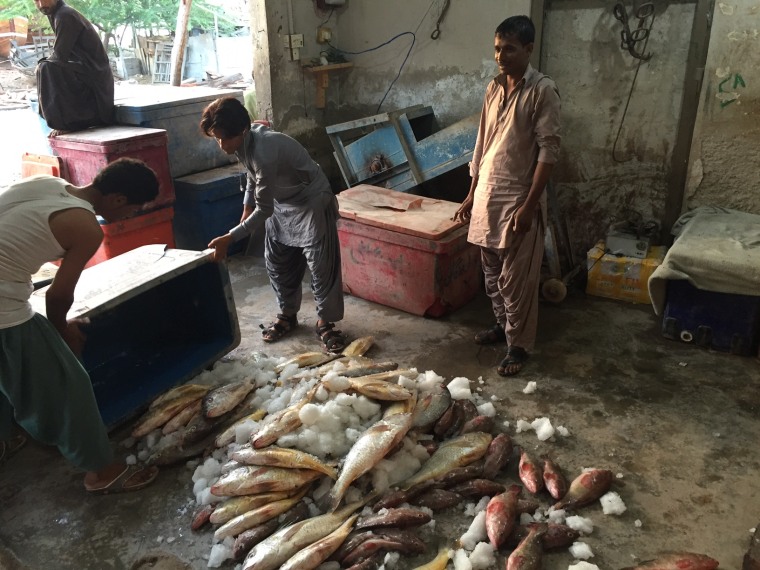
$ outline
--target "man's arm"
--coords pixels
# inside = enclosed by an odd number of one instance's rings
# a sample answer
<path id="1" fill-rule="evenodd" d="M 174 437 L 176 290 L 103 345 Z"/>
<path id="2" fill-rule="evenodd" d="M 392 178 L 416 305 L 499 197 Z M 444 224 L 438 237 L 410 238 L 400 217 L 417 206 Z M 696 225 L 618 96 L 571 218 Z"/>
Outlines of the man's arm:
<path id="1" fill-rule="evenodd" d="M 78 40 L 79 36 L 83 30 L 82 24 L 74 15 L 64 14 L 55 19 L 56 26 L 54 31 L 56 36 L 52 53 L 48 60 L 55 61 L 65 62 L 69 61 L 71 53 Z"/>
<path id="2" fill-rule="evenodd" d="M 66 316 L 73 302 L 75 287 L 86 264 L 97 250 L 103 240 L 103 233 L 94 214 L 78 207 L 52 214 L 49 223 L 53 235 L 65 251 L 60 267 L 46 295 L 46 308 L 47 318 L 56 328 L 75 354 L 80 354 L 83 346 L 84 338 L 77 324 L 67 322 Z"/>
<path id="3" fill-rule="evenodd" d="M 530 229 L 536 207 L 547 184 L 559 155 L 560 139 L 560 101 L 559 94 L 553 82 L 549 81 L 540 86 L 535 111 L 534 129 L 539 150 L 538 159 L 527 198 L 523 204 L 516 212 L 514 218 L 514 228 L 516 232 L 526 232 Z"/>

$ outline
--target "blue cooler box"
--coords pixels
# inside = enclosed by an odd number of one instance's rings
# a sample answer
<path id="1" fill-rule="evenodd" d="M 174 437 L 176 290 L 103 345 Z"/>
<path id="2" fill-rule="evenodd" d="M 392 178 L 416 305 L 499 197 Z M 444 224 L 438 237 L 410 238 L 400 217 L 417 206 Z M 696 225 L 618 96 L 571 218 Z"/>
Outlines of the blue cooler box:
<path id="1" fill-rule="evenodd" d="M 245 188 L 246 178 L 246 169 L 241 165 L 235 164 L 175 179 L 175 203 L 174 234 L 177 247 L 185 249 L 203 250 L 213 238 L 223 235 L 239 223 L 243 209 L 243 193 L 240 188 Z M 229 252 L 235 253 L 241 250 L 247 240 L 241 240 L 231 246 Z"/>
<path id="2" fill-rule="evenodd" d="M 76 289 L 74 303 L 67 318 L 88 318 L 91 322 L 85 329 L 87 338 L 82 359 L 90 378 L 101 415 L 106 425 L 112 428 L 140 413 L 160 394 L 191 379 L 237 346 L 240 341 L 238 321 L 226 265 L 214 263 L 209 254 L 177 249 L 166 249 L 161 245 L 148 245 L 136 249 L 84 270 Z M 33 292 L 31 300 L 35 310 L 44 314 L 46 287 Z"/>
<path id="3" fill-rule="evenodd" d="M 199 125 L 204 108 L 218 98 L 228 96 L 234 97 L 243 103 L 243 91 L 237 90 L 202 87 L 141 86 L 141 89 L 131 92 L 117 93 L 115 100 L 115 116 L 117 124 L 156 128 L 166 130 L 168 134 L 168 150 L 171 176 L 175 178 L 229 164 L 238 159 L 225 154 L 214 139 L 206 136 L 200 129 Z"/>
<path id="4" fill-rule="evenodd" d="M 672 280 L 668 282 L 667 298 L 662 325 L 662 334 L 667 338 L 696 344 L 703 347 L 740 355 L 756 355 L 760 336 L 760 297 L 715 292 L 698 289 L 685 280 Z"/>

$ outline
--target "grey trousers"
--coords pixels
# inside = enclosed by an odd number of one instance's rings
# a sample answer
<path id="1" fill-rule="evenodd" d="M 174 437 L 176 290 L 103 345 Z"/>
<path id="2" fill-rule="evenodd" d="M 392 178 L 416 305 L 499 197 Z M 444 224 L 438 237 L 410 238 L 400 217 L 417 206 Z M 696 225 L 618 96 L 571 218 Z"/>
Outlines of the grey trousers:
<path id="1" fill-rule="evenodd" d="M 44 444 L 57 446 L 65 458 L 75 466 L 88 471 L 98 471 L 113 462 L 113 454 L 106 429 L 97 406 L 89 376 L 52 324 L 37 313 L 32 319 L 16 326 L 0 330 L 0 441 L 10 438 L 14 420 L 36 440 Z"/>
<path id="2" fill-rule="evenodd" d="M 342 287 L 341 262 L 337 225 L 331 224 L 321 241 L 309 247 L 294 247 L 285 245 L 267 236 L 265 240 L 265 259 L 267 271 L 278 302 L 281 313 L 290 316 L 296 315 L 301 308 L 302 296 L 302 282 L 307 265 L 311 273 L 311 288 L 315 299 L 318 318 L 328 322 L 336 322 L 342 320 L 344 313 L 344 303 Z"/>

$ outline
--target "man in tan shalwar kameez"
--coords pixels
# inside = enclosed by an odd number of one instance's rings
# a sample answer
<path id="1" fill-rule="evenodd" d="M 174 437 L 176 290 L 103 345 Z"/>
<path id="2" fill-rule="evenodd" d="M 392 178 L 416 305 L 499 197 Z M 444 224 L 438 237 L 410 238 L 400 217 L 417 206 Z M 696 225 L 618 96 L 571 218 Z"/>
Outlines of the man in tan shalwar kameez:
<path id="1" fill-rule="evenodd" d="M 486 291 L 491 299 L 496 325 L 475 335 L 475 343 L 488 344 L 506 341 L 508 351 L 496 371 L 503 376 L 513 376 L 521 370 L 536 340 L 539 282 L 544 246 L 544 234 L 547 222 L 545 188 L 559 153 L 560 135 L 560 97 L 554 82 L 530 66 L 529 61 L 533 48 L 535 32 L 532 22 L 525 16 L 515 16 L 507 19 L 497 27 L 495 35 L 495 57 L 501 73 L 487 86 L 480 122 L 476 146 L 470 168 L 472 184 L 468 195 L 454 217 L 470 223 L 467 241 L 480 246 Z"/>

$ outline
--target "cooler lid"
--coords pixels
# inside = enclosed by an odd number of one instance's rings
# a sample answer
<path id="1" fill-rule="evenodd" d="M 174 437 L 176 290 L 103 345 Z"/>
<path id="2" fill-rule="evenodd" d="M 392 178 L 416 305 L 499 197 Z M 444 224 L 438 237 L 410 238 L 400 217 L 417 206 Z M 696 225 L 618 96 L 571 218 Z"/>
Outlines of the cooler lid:
<path id="1" fill-rule="evenodd" d="M 234 163 L 229 165 L 212 169 L 181 177 L 175 179 L 175 183 L 185 184 L 195 186 L 203 186 L 212 184 L 232 178 L 238 180 L 242 178 L 244 183 L 247 172 L 246 168 L 240 163 Z"/>
<path id="2" fill-rule="evenodd" d="M 67 315 L 67 319 L 91 317 L 104 312 L 139 294 L 205 263 L 212 263 L 213 250 L 206 250 L 202 252 L 177 249 L 168 249 L 162 243 L 140 247 L 83 270 L 75 291 L 75 300 Z M 36 312 L 45 315 L 45 296 L 48 286 L 34 291 L 30 298 L 30 303 Z"/>
<path id="3" fill-rule="evenodd" d="M 447 201 L 431 199 L 370 185 L 358 185 L 343 191 L 337 195 L 341 217 L 368 225 L 418 237 L 436 240 L 445 236 L 465 224 L 451 220 L 461 204 Z"/>
<path id="4" fill-rule="evenodd" d="M 199 103 L 209 103 L 221 97 L 230 96 L 242 99 L 244 91 L 237 89 L 219 89 L 205 86 L 183 87 L 163 85 L 142 85 L 138 88 L 118 90 L 116 94 L 114 103 L 118 117 L 119 108 L 126 109 L 138 108 L 146 111 Z"/>
<path id="5" fill-rule="evenodd" d="M 77 131 L 60 135 L 51 140 L 51 145 L 55 146 L 56 143 L 81 143 L 95 145 L 105 145 L 116 143 L 126 142 L 155 137 L 166 137 L 166 131 L 162 129 L 158 129 L 141 127 L 116 125 L 112 126 L 93 128 L 81 131 Z"/>

